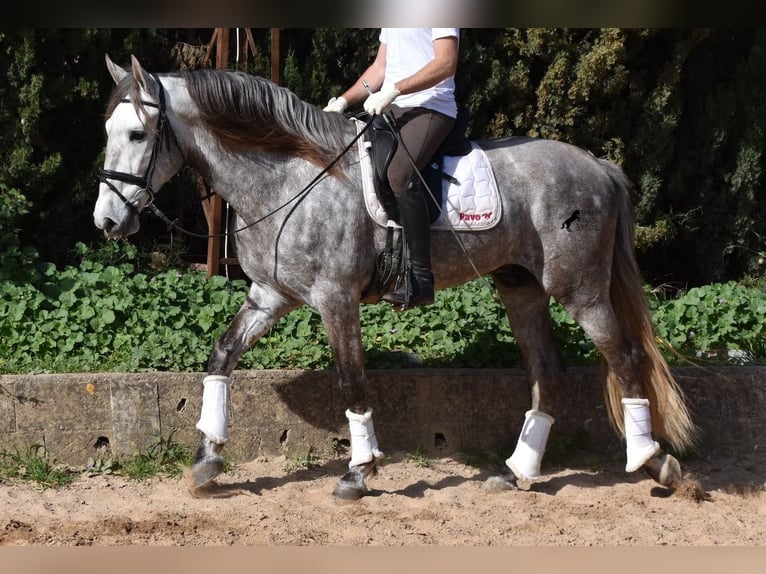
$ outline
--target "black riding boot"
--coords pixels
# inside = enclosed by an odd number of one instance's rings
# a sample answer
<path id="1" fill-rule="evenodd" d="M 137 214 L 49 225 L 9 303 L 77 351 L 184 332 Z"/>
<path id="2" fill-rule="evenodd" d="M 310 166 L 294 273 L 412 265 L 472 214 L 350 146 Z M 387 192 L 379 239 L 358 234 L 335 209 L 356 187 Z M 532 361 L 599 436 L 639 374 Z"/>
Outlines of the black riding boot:
<path id="1" fill-rule="evenodd" d="M 400 310 L 410 309 L 417 306 L 427 305 L 434 302 L 433 278 L 431 270 L 430 229 L 429 211 L 426 200 L 421 190 L 420 180 L 415 179 L 402 194 L 397 197 L 397 203 L 399 207 L 400 221 L 409 255 L 409 271 L 403 279 L 398 280 L 395 289 L 391 292 L 385 294 L 382 299 Z"/>

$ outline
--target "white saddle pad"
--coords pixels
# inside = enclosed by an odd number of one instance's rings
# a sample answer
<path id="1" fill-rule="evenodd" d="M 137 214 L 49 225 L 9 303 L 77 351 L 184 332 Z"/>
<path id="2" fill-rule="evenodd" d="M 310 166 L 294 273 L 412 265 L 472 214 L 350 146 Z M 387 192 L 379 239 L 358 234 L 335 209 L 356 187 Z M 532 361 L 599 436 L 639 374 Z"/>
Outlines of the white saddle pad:
<path id="1" fill-rule="evenodd" d="M 444 156 L 443 171 L 451 176 L 453 181 L 442 179 L 442 199 L 441 214 L 430 228 L 438 230 L 475 231 L 490 229 L 499 222 L 502 210 L 496 182 L 488 160 L 484 151 L 472 142 L 472 151 L 464 156 Z M 358 144 L 363 190 L 366 207 L 373 221 L 382 226 L 392 225 L 398 228 L 398 225 L 390 221 L 378 198 L 374 188 L 372 163 L 369 151 L 371 143 L 360 137 Z M 359 132 L 365 123 L 355 120 Z"/>

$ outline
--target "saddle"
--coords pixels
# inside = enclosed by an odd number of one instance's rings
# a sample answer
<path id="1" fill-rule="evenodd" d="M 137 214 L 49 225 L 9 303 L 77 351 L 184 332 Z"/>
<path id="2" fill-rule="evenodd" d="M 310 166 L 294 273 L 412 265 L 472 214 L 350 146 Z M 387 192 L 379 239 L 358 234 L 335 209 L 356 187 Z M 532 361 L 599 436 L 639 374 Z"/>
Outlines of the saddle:
<path id="1" fill-rule="evenodd" d="M 398 204 L 387 177 L 388 167 L 399 145 L 397 137 L 388 121 L 383 116 L 374 116 L 371 121 L 370 128 L 365 134 L 365 139 L 369 144 L 369 150 L 372 167 L 372 177 L 375 193 L 389 220 L 400 224 Z M 463 156 L 471 153 L 472 145 L 466 134 L 469 116 L 467 108 L 461 106 L 453 128 L 437 150 L 432 159 L 421 172 L 426 188 L 426 199 L 429 211 L 429 220 L 432 224 L 441 216 L 442 194 L 442 180 L 452 180 L 451 176 L 444 171 L 444 156 Z M 385 249 L 378 253 L 376 261 L 376 273 L 372 283 L 363 295 L 363 300 L 378 300 L 389 290 L 389 286 L 403 271 L 404 260 L 402 256 L 402 231 L 389 225 L 387 229 L 387 240 Z M 362 114 L 356 118 L 361 121 L 370 121 L 368 114 Z"/>
<path id="2" fill-rule="evenodd" d="M 469 117 L 468 108 L 459 105 L 457 117 L 452 129 L 421 173 L 426 184 L 426 196 L 431 224 L 440 217 L 442 201 L 442 180 L 450 181 L 452 177 L 444 171 L 444 156 L 463 156 L 471 153 L 472 145 L 466 134 Z M 374 116 L 370 128 L 365 134 L 365 138 L 370 144 L 370 153 L 374 186 L 377 197 L 390 220 L 399 223 L 399 215 L 398 206 L 387 176 L 388 167 L 399 145 L 398 140 L 387 120 L 381 116 Z M 363 114 L 356 117 L 361 121 L 369 121 L 369 114 Z"/>

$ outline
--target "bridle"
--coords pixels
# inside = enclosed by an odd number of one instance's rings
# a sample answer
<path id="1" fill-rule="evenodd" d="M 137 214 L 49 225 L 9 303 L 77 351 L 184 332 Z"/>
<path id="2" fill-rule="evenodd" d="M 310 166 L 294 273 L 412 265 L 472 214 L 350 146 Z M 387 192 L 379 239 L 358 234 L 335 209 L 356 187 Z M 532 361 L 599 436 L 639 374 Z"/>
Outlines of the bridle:
<path id="1" fill-rule="evenodd" d="M 159 109 L 159 116 L 149 163 L 143 176 L 118 171 L 99 169 L 97 173 L 98 181 L 107 185 L 110 190 L 117 195 L 134 215 L 138 215 L 145 208 L 155 211 L 154 201 L 155 197 L 154 191 L 151 186 L 151 181 L 162 145 L 164 139 L 168 151 L 170 151 L 171 139 L 179 146 L 167 116 L 166 111 L 164 88 L 156 75 L 152 74 L 159 87 L 159 102 L 157 103 L 141 100 L 141 104 Z M 125 183 L 140 186 L 133 202 L 129 201 L 110 180 L 114 180 Z M 137 200 L 144 193 L 148 193 L 149 201 L 139 209 Z M 123 98 L 119 103 L 133 103 L 129 98 Z"/>
<path id="2" fill-rule="evenodd" d="M 119 197 L 132 213 L 137 216 L 144 209 L 148 208 L 155 216 L 168 225 L 169 230 L 176 229 L 187 235 L 200 238 L 223 237 L 237 234 L 259 223 L 295 202 L 290 215 L 319 181 L 321 181 L 349 150 L 370 126 L 372 122 L 372 117 L 365 125 L 334 159 L 296 195 L 261 218 L 233 231 L 214 235 L 197 233 L 183 229 L 177 225 L 176 221 L 172 221 L 158 208 L 154 204 L 155 194 L 151 186 L 151 180 L 161 148 L 164 139 L 169 152 L 171 138 L 183 153 L 167 117 L 164 88 L 155 74 L 151 74 L 159 86 L 159 103 L 140 100 L 144 106 L 158 108 L 159 116 L 157 128 L 155 132 L 153 146 L 148 166 L 143 176 L 118 171 L 99 169 L 97 173 L 97 180 L 107 185 L 109 189 Z M 145 191 L 149 196 L 149 201 L 139 209 L 136 200 L 130 202 L 109 180 L 109 179 L 140 186 L 135 198 L 139 198 Z M 129 98 L 123 98 L 119 103 L 133 103 Z"/>

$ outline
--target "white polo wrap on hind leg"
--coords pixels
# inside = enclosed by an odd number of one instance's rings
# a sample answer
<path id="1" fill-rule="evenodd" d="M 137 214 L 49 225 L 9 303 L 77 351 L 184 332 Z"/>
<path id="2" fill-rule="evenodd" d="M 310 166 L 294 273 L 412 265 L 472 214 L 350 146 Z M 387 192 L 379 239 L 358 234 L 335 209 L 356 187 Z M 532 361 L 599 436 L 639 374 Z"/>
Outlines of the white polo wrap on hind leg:
<path id="1" fill-rule="evenodd" d="M 535 410 L 530 410 L 525 413 L 525 421 L 513 454 L 505 462 L 517 478 L 532 480 L 539 478 L 541 464 L 547 443 L 551 426 L 554 421 L 553 417 L 541 411 Z"/>
<path id="2" fill-rule="evenodd" d="M 221 444 L 228 440 L 229 404 L 229 388 L 230 378 L 222 375 L 207 375 L 203 381 L 203 393 L 202 406 L 200 418 L 195 427 L 206 435 L 211 441 Z"/>
<path id="3" fill-rule="evenodd" d="M 632 472 L 638 469 L 661 451 L 659 444 L 653 439 L 652 434 L 651 416 L 648 399 L 632 398 L 622 399 L 627 450 L 627 457 L 626 472 Z"/>
<path id="4" fill-rule="evenodd" d="M 384 455 L 379 449 L 373 425 L 372 416 L 372 410 L 369 406 L 364 414 L 360 415 L 347 410 L 345 413 L 349 423 L 349 428 L 351 440 L 351 459 L 349 463 L 349 468 L 358 465 L 367 463 L 373 460 L 373 458 L 380 458 Z"/>

